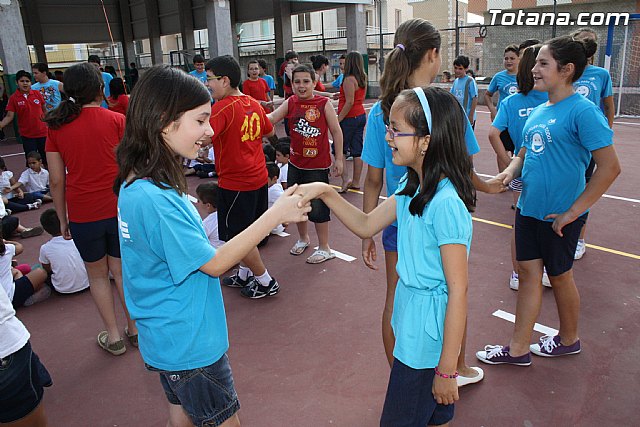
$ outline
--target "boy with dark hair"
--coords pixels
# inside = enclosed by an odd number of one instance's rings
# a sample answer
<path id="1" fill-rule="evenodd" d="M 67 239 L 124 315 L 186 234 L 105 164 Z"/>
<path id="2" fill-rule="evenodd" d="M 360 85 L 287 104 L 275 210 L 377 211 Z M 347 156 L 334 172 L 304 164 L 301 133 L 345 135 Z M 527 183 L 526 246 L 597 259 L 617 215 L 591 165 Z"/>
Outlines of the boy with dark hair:
<path id="1" fill-rule="evenodd" d="M 265 156 L 265 160 L 267 163 L 270 162 L 275 163 L 276 159 L 276 150 L 272 144 L 268 143 L 263 143 L 263 152 Z"/>
<path id="2" fill-rule="evenodd" d="M 476 115 L 476 110 L 478 98 L 478 90 L 474 78 L 466 74 L 470 64 L 469 58 L 461 55 L 456 58 L 453 63 L 454 67 L 454 73 L 456 78 L 450 90 L 451 93 L 455 96 L 465 112 L 473 128 L 475 127 Z"/>
<path id="3" fill-rule="evenodd" d="M 87 62 L 92 64 L 101 71 L 101 73 L 104 85 L 103 92 L 104 90 L 104 96 L 105 100 L 101 104 L 101 107 L 108 109 L 108 103 L 107 105 L 106 100 L 110 95 L 110 89 L 109 85 L 110 81 L 114 78 L 111 74 L 103 71 L 101 67 L 101 61 L 99 55 L 89 55 Z"/>
<path id="4" fill-rule="evenodd" d="M 283 187 L 283 189 L 287 189 L 288 171 L 290 155 L 290 138 L 288 137 L 278 138 L 278 142 L 275 146 L 276 154 L 276 161 L 280 169 L 280 173 L 278 181 Z"/>
<path id="5" fill-rule="evenodd" d="M 14 188 L 24 187 L 25 192 L 30 194 L 36 199 L 40 199 L 44 202 L 50 202 L 53 200 L 49 193 L 49 172 L 43 166 L 42 157 L 37 151 L 33 151 L 27 154 L 27 160 L 28 168 L 24 171 L 23 171 L 15 185 L 9 187 L 13 190 Z"/>
<path id="6" fill-rule="evenodd" d="M 33 76 L 36 82 L 31 88 L 40 92 L 45 101 L 45 107 L 47 111 L 51 111 L 59 105 L 62 99 L 61 93 L 64 93 L 63 86 L 61 82 L 49 78 L 49 69 L 46 63 L 39 62 L 32 65 Z"/>
<path id="7" fill-rule="evenodd" d="M 266 165 L 268 176 L 268 208 L 271 208 L 278 198 L 284 193 L 284 189 L 279 180 L 280 173 L 280 169 L 276 163 L 272 162 L 267 162 Z M 279 234 L 283 232 L 285 228 L 283 224 L 280 224 L 272 230 L 270 234 Z"/>
<path id="8" fill-rule="evenodd" d="M 276 85 L 273 77 L 266 72 L 268 71 L 267 62 L 263 59 L 258 59 L 257 61 L 260 68 L 260 77 L 265 80 L 269 88 L 270 92 L 270 99 L 273 100 L 276 88 Z"/>
<path id="9" fill-rule="evenodd" d="M 268 208 L 267 171 L 262 145 L 262 138 L 271 136 L 274 132 L 272 124 L 266 117 L 263 109 L 257 101 L 239 91 L 238 86 L 241 74 L 240 66 L 233 57 L 228 55 L 211 59 L 206 65 L 207 83 L 216 101 L 212 107 L 210 123 L 214 131 L 213 142 L 218 178 L 218 190 L 217 205 L 220 217 L 219 226 L 220 240 L 227 241 L 240 233 L 256 220 Z M 220 280 L 224 286 L 244 288 L 240 292 L 244 296 L 255 299 L 276 295 L 279 290 L 279 284 L 267 271 L 256 246 L 242 261 L 239 270 L 233 275 Z"/>
<path id="10" fill-rule="evenodd" d="M 51 208 L 42 213 L 40 217 L 40 222 L 45 231 L 52 236 L 52 239 L 42 245 L 40 249 L 39 260 L 44 270 L 50 275 L 51 283 L 57 292 L 67 294 L 79 292 L 89 287 L 89 282 L 87 273 L 82 259 L 73 241 L 64 239 L 61 234 L 59 219 L 55 210 Z"/>
<path id="11" fill-rule="evenodd" d="M 190 71 L 189 74 L 195 77 L 199 80 L 206 85 L 207 83 L 207 75 L 205 71 L 205 61 L 202 55 L 197 54 L 193 58 L 193 63 L 195 70 Z"/>
<path id="12" fill-rule="evenodd" d="M 196 190 L 196 194 L 200 203 L 203 205 L 205 211 L 208 215 L 203 220 L 203 225 L 210 243 L 216 249 L 222 246 L 225 243 L 219 239 L 218 226 L 217 205 L 218 189 L 218 185 L 213 182 L 207 182 L 197 186 Z"/>
<path id="13" fill-rule="evenodd" d="M 243 93 L 250 96 L 259 101 L 266 113 L 272 110 L 273 103 L 270 94 L 270 89 L 266 81 L 260 77 L 260 67 L 257 60 L 253 60 L 248 63 L 247 67 L 248 79 L 243 82 L 242 89 Z"/>

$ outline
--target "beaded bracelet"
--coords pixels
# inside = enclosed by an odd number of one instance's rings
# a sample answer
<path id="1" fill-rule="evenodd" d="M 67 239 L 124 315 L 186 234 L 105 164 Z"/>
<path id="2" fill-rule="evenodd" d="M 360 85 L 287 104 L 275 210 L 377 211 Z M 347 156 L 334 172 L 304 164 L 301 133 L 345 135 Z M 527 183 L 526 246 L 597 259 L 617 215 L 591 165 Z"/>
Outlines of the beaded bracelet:
<path id="1" fill-rule="evenodd" d="M 451 375 L 441 373 L 438 369 L 437 365 L 435 368 L 435 374 L 443 378 L 448 379 L 454 379 L 458 377 L 459 375 L 458 371 L 455 371 L 455 373 Z"/>

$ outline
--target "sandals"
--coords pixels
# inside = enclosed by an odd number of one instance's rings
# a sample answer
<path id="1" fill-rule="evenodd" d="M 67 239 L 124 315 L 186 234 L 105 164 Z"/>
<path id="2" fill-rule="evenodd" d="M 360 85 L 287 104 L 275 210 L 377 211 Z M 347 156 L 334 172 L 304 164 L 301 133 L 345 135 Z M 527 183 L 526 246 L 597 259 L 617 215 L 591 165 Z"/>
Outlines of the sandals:
<path id="1" fill-rule="evenodd" d="M 332 259 L 336 257 L 334 253 L 320 249 L 318 249 L 314 251 L 314 252 L 311 256 L 307 258 L 306 262 L 310 264 L 319 264 Z"/>
<path id="2" fill-rule="evenodd" d="M 99 333 L 97 338 L 97 342 L 100 347 L 113 355 L 121 355 L 126 352 L 126 347 L 125 347 L 123 339 L 121 339 L 115 342 L 111 343 L 108 342 L 108 331 L 103 331 Z"/>
<path id="3" fill-rule="evenodd" d="M 352 181 L 350 180 L 345 183 L 343 182 L 342 186 L 341 187 L 339 191 L 338 189 L 338 193 L 343 194 L 347 192 L 351 187 L 352 185 Z"/>
<path id="4" fill-rule="evenodd" d="M 295 244 L 290 250 L 290 254 L 297 256 L 302 254 L 307 248 L 310 244 L 310 242 L 306 242 L 298 240 Z"/>
<path id="5" fill-rule="evenodd" d="M 138 348 L 138 333 L 131 335 L 128 333 L 128 327 L 124 327 L 124 332 L 128 340 L 132 346 Z"/>

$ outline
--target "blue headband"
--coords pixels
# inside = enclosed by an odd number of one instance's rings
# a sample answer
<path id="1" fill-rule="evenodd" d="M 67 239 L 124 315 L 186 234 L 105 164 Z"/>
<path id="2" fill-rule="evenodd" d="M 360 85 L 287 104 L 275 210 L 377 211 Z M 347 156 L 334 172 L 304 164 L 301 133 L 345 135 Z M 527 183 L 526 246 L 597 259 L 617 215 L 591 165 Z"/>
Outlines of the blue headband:
<path id="1" fill-rule="evenodd" d="M 417 96 L 419 100 L 425 115 L 428 127 L 429 133 L 430 135 L 432 131 L 432 116 L 429 104 L 424 91 L 421 87 L 417 87 L 413 89 Z"/>

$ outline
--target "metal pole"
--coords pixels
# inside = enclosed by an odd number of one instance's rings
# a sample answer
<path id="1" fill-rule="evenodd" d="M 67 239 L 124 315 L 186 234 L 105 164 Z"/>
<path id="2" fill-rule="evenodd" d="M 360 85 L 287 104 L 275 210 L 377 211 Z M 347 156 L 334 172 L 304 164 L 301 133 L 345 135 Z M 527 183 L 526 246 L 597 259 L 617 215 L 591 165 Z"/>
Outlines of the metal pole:
<path id="1" fill-rule="evenodd" d="M 555 20 L 554 20 L 552 28 L 552 38 L 555 38 L 556 36 L 556 24 Z M 556 16 L 557 0 L 554 0 L 553 7 L 553 15 Z"/>
<path id="2" fill-rule="evenodd" d="M 321 18 L 322 38 L 322 47 L 323 55 L 327 56 L 326 55 L 326 43 L 325 39 L 324 20 L 324 12 L 321 12 Z"/>
<path id="3" fill-rule="evenodd" d="M 379 67 L 381 74 L 384 70 L 384 38 L 382 30 L 382 0 L 378 0 L 378 6 L 379 40 Z"/>
<path id="4" fill-rule="evenodd" d="M 456 4 L 455 11 L 456 20 L 455 25 L 455 53 L 456 59 L 459 55 L 460 44 L 459 37 L 459 1 L 455 0 Z"/>
<path id="5" fill-rule="evenodd" d="M 621 108 L 621 102 L 623 94 L 624 74 L 625 70 L 626 56 L 626 50 L 628 38 L 628 26 L 625 26 L 624 40 L 623 49 L 622 60 L 620 68 L 619 90 L 618 95 L 616 112 L 615 116 L 618 117 L 620 116 Z"/>

